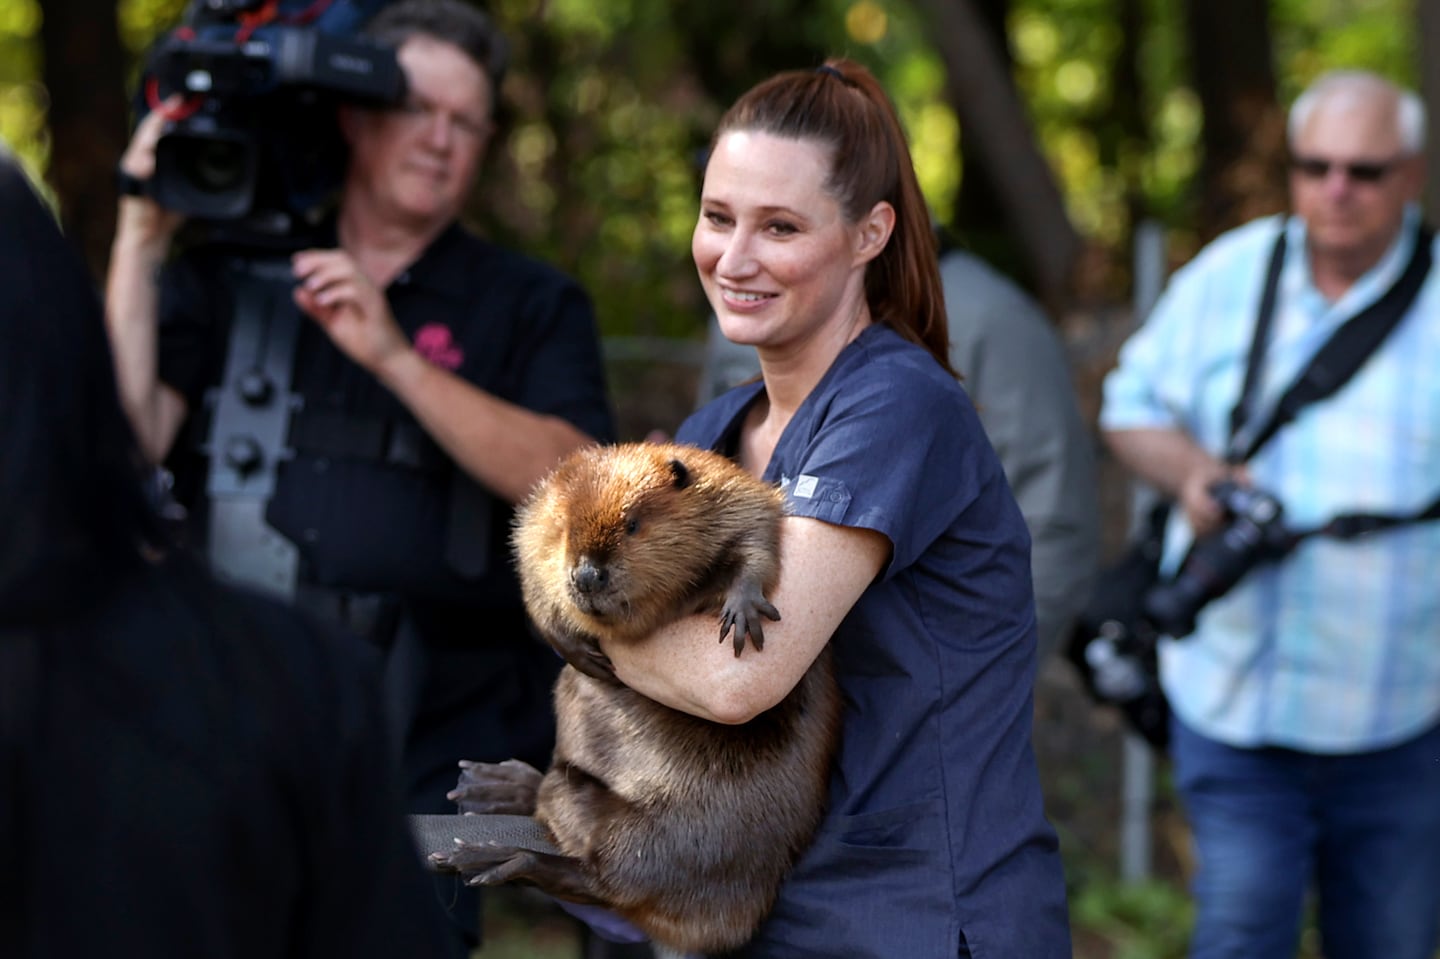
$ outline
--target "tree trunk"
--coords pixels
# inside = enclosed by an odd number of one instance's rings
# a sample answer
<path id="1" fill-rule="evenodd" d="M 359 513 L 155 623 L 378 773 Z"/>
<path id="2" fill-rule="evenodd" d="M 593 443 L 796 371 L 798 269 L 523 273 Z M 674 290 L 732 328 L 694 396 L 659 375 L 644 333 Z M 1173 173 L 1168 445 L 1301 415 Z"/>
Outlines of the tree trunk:
<path id="1" fill-rule="evenodd" d="M 1124 237 L 1120 249 L 1131 250 L 1136 227 L 1150 214 L 1142 182 L 1141 158 L 1149 147 L 1150 131 L 1141 97 L 1143 82 L 1141 70 L 1142 40 L 1145 24 L 1142 0 L 1119 0 L 1117 14 L 1121 39 L 1112 64 L 1111 100 L 1108 119 L 1112 131 L 1108 149 L 1102 151 L 1102 162 L 1118 170 L 1123 181 L 1126 216 Z"/>
<path id="2" fill-rule="evenodd" d="M 1286 208 L 1286 158 L 1285 115 L 1276 98 L 1268 5 L 1250 0 L 1185 0 L 1190 71 L 1203 113 L 1201 180 L 1201 207 L 1197 219 L 1204 239 L 1256 217 Z"/>
<path id="3" fill-rule="evenodd" d="M 1431 224 L 1440 223 L 1440 116 L 1436 106 L 1440 104 L 1440 0 L 1418 0 L 1418 24 L 1420 40 L 1420 93 L 1424 102 L 1431 106 L 1425 148 L 1429 161 L 1427 168 L 1428 178 L 1425 201 L 1426 218 Z"/>
<path id="4" fill-rule="evenodd" d="M 1006 208 L 1001 201 L 999 187 L 986 165 L 979 160 L 978 148 L 973 149 L 962 137 L 960 156 L 960 184 L 947 232 L 962 241 L 964 247 L 1005 272 L 1029 281 L 1024 254 L 1008 220 Z M 1009 42 L 1007 28 L 1010 0 L 975 0 L 976 11 L 984 25 L 984 34 L 997 52 L 1007 76 L 1013 72 L 1013 57 Z"/>
<path id="5" fill-rule="evenodd" d="M 52 148 L 48 179 L 58 196 L 62 222 L 69 238 L 82 252 L 96 278 L 103 276 L 114 227 L 116 204 L 114 168 L 126 145 L 128 105 L 125 92 L 125 54 L 118 35 L 115 4 L 109 0 L 45 0 L 41 37 L 43 61 L 42 80 L 48 92 Z"/>
<path id="6" fill-rule="evenodd" d="M 972 0 L 923 0 L 916 6 L 928 17 L 937 46 L 947 69 L 947 92 L 959 119 L 967 152 L 987 169 L 1009 223 L 1020 242 L 1038 295 L 1053 312 L 1060 313 L 1071 292 L 1072 270 L 1081 247 L 1081 239 L 1068 218 L 1060 191 L 1029 125 L 1027 116 L 1003 57 L 986 32 L 985 22 Z"/>

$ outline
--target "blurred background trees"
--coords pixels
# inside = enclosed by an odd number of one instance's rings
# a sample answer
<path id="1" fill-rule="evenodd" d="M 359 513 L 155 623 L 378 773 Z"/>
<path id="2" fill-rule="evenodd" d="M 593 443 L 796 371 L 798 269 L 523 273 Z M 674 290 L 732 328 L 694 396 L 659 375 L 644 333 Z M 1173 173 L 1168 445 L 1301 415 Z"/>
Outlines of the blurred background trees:
<path id="1" fill-rule="evenodd" d="M 687 336 L 698 332 L 704 308 L 687 259 L 700 159 L 715 118 L 740 91 L 777 69 L 813 66 L 832 53 L 865 61 L 886 81 L 906 122 L 937 224 L 1020 279 L 1062 315 L 1072 305 L 1126 296 L 1129 241 L 1139 218 L 1154 217 L 1170 229 L 1177 258 L 1218 230 L 1283 205 L 1283 105 L 1320 70 L 1337 66 L 1369 66 L 1412 86 L 1440 84 L 1420 71 L 1421 44 L 1440 29 L 1434 5 L 1407 0 L 969 0 L 736 0 L 716 6 L 648 0 L 492 0 L 490 8 L 516 41 L 516 65 L 503 94 L 509 136 L 494 154 L 472 212 L 476 226 L 579 274 L 597 298 L 605 331 L 616 335 Z M 183 0 L 0 0 L 0 133 L 49 184 L 68 228 L 97 271 L 103 266 L 113 211 L 113 162 L 123 147 L 134 80 L 147 43 L 181 15 Z"/>

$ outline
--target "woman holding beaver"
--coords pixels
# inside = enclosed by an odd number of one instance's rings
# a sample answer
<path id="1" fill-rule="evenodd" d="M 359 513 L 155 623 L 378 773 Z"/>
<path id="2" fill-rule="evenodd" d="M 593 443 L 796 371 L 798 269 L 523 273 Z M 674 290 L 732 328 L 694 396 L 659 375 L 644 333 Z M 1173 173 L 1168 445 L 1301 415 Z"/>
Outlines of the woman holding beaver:
<path id="1" fill-rule="evenodd" d="M 750 90 L 726 113 L 713 140 L 691 249 L 701 281 L 727 338 L 758 348 L 763 380 L 737 388 L 694 414 L 676 439 L 723 452 L 786 493 L 781 579 L 770 597 L 783 619 L 766 625 L 763 652 L 717 644 L 714 616 L 693 616 L 640 642 L 604 648 L 622 682 L 676 709 L 724 723 L 743 723 L 779 703 L 829 644 L 845 699 L 842 740 L 829 787 L 828 811 L 816 839 L 786 880 L 774 910 L 741 956 L 1067 958 L 1071 953 L 1058 841 L 1045 819 L 1030 737 L 1036 644 L 1026 528 L 972 405 L 947 362 L 946 320 L 930 222 L 894 108 L 872 75 L 855 63 L 834 59 L 816 71 L 782 73 Z"/>

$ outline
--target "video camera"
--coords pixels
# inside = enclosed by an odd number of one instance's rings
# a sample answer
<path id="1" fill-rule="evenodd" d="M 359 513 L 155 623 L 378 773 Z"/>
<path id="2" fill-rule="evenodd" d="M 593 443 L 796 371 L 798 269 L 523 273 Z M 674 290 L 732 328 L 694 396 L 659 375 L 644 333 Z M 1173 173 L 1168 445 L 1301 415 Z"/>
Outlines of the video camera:
<path id="1" fill-rule="evenodd" d="M 143 87 L 146 109 L 159 109 L 170 94 L 181 93 L 185 99 L 157 144 L 155 172 L 147 190 L 160 205 L 195 219 L 227 224 L 233 232 L 259 240 L 287 238 L 315 223 L 343 178 L 347 151 L 336 120 L 336 106 L 342 101 L 390 105 L 403 99 L 406 81 L 393 49 L 356 32 L 386 0 L 192 0 L 180 25 L 157 42 L 148 61 Z"/>

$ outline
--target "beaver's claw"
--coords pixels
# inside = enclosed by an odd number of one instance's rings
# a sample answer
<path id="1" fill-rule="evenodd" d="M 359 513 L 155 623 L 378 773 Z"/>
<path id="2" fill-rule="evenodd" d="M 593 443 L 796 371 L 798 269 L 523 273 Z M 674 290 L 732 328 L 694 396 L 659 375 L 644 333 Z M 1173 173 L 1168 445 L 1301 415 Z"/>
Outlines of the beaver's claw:
<path id="1" fill-rule="evenodd" d="M 567 663 L 582 673 L 595 679 L 611 683 L 618 683 L 612 663 L 606 654 L 602 651 L 596 638 L 580 632 L 566 632 L 549 637 L 550 644 Z"/>
<path id="2" fill-rule="evenodd" d="M 743 651 L 747 635 L 757 651 L 764 650 L 763 620 L 779 621 L 781 617 L 775 606 L 768 601 L 758 587 L 746 584 L 738 584 L 727 593 L 721 616 L 719 641 L 723 642 L 732 632 L 735 656 L 739 657 Z"/>
<path id="3" fill-rule="evenodd" d="M 447 852 L 433 852 L 428 857 L 435 868 L 441 871 L 458 873 L 465 877 L 465 885 L 490 885 L 503 883 L 524 873 L 532 852 L 493 840 L 482 843 L 470 843 L 457 838 L 453 849 Z"/>
<path id="4" fill-rule="evenodd" d="M 555 897 L 583 904 L 606 905 L 606 901 L 595 887 L 581 862 L 571 857 L 518 848 L 495 841 L 478 844 L 465 842 L 457 838 L 453 850 L 433 853 L 428 858 L 437 870 L 458 873 L 465 877 L 465 885 L 478 886 L 517 882 L 533 885 Z"/>
<path id="5" fill-rule="evenodd" d="M 461 813 L 496 815 L 532 815 L 535 809 L 537 792 L 543 774 L 523 761 L 513 759 L 497 764 L 460 760 L 461 771 L 456 787 L 447 794 L 447 798 L 457 803 Z"/>

